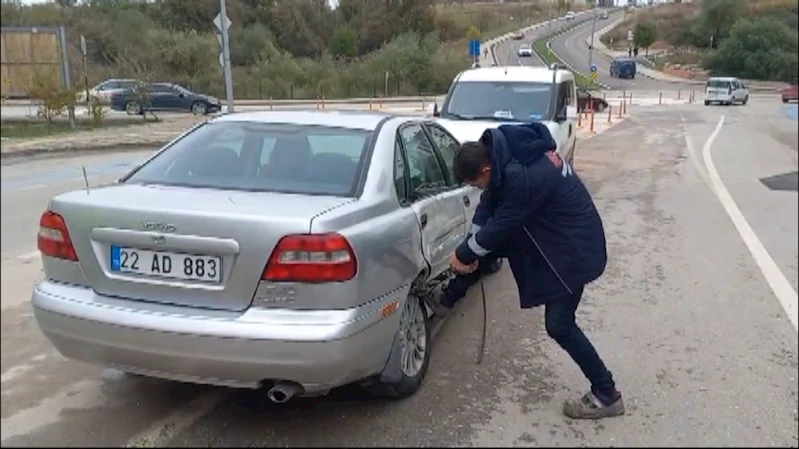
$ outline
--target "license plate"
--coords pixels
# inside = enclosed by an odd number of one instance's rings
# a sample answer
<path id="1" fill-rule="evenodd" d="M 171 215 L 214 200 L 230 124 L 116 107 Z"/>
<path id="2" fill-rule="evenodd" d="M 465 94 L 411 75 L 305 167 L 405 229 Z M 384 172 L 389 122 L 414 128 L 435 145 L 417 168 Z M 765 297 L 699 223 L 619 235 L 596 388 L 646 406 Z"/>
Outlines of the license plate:
<path id="1" fill-rule="evenodd" d="M 111 257 L 110 266 L 112 272 L 142 274 L 140 275 L 186 280 L 220 283 L 221 279 L 221 258 L 214 256 L 197 255 L 160 251 L 155 251 L 112 245 L 111 250 Z"/>

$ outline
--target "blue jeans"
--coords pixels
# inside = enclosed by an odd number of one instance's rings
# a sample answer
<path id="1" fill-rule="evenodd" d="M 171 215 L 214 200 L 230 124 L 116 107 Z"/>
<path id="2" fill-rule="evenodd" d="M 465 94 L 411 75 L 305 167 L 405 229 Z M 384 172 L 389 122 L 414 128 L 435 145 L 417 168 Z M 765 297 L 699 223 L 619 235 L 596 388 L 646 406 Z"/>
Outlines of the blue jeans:
<path id="1" fill-rule="evenodd" d="M 548 335 L 553 339 L 565 350 L 581 369 L 586 378 L 590 381 L 593 392 L 608 398 L 613 396 L 615 392 L 615 384 L 611 373 L 607 368 L 590 341 L 576 324 L 575 313 L 582 297 L 583 286 L 571 294 L 553 300 L 545 304 L 545 325 Z"/>
<path id="2" fill-rule="evenodd" d="M 457 274 L 449 282 L 445 289 L 441 298 L 440 303 L 445 306 L 451 308 L 460 300 L 464 297 L 470 287 L 478 282 L 484 271 L 488 270 L 490 266 L 494 264 L 499 257 L 490 255 L 479 259 L 479 268 L 474 272 L 466 274 Z"/>

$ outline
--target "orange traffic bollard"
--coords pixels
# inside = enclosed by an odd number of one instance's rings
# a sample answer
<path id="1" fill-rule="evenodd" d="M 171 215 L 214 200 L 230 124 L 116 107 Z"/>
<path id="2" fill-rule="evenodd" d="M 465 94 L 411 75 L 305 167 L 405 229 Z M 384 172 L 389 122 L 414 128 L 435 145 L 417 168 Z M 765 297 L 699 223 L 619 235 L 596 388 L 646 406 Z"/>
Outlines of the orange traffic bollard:
<path id="1" fill-rule="evenodd" d="M 325 98 L 323 94 L 321 98 L 321 103 L 322 109 L 325 109 Z"/>
<path id="2" fill-rule="evenodd" d="M 678 100 L 682 99 L 681 98 L 681 90 L 678 90 L 677 99 Z"/>
<path id="3" fill-rule="evenodd" d="M 594 119 L 595 115 L 593 110 L 591 110 L 590 115 L 590 124 L 589 133 L 593 134 L 595 133 L 594 126 Z"/>
<path id="4" fill-rule="evenodd" d="M 577 127 L 581 129 L 583 125 L 582 122 L 582 120 L 584 112 L 582 111 L 581 110 L 578 114 L 578 120 Z"/>
<path id="5" fill-rule="evenodd" d="M 663 95 L 661 91 L 659 94 L 659 105 L 662 105 L 662 97 Z"/>
<path id="6" fill-rule="evenodd" d="M 380 96 L 379 101 L 379 109 L 382 109 L 383 107 L 383 98 L 384 97 Z"/>
<path id="7" fill-rule="evenodd" d="M 608 117 L 607 122 L 608 124 L 612 124 L 612 106 L 610 105 L 608 105 Z"/>
<path id="8" fill-rule="evenodd" d="M 271 95 L 269 98 L 269 106 L 270 110 L 273 110 L 273 99 Z"/>
<path id="9" fill-rule="evenodd" d="M 370 96 L 368 104 L 368 109 L 371 111 L 373 108 L 372 103 L 372 99 Z"/>
<path id="10" fill-rule="evenodd" d="M 618 118 L 622 118 L 623 110 L 623 101 L 620 101 L 620 104 L 618 110 Z"/>

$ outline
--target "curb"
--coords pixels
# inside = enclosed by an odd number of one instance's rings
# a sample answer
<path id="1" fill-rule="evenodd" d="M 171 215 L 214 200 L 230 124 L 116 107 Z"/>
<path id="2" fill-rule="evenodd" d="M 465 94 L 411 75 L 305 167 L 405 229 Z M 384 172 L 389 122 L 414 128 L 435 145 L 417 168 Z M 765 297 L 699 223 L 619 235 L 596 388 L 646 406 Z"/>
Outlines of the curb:
<path id="1" fill-rule="evenodd" d="M 59 148 L 53 149 L 33 148 L 17 151 L 0 153 L 0 161 L 4 164 L 10 163 L 19 159 L 44 158 L 58 157 L 68 153 L 94 153 L 112 150 L 115 152 L 146 150 L 151 147 L 155 147 L 154 151 L 172 141 L 174 137 L 173 138 L 144 143 L 140 142 L 124 142 L 113 144 L 87 145 L 69 145 Z"/>

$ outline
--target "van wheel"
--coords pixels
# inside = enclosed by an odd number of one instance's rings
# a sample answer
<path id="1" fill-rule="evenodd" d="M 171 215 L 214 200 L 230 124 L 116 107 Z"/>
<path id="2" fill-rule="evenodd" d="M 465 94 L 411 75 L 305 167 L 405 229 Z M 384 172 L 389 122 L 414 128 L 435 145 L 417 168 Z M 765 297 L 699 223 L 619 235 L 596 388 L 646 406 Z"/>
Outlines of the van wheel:
<path id="1" fill-rule="evenodd" d="M 742 105 L 746 105 L 748 103 L 748 99 L 749 99 L 748 95 L 747 95 L 742 102 Z"/>
<path id="2" fill-rule="evenodd" d="M 705 106 L 709 106 L 710 104 L 710 102 L 706 100 L 705 99 L 704 104 Z"/>
<path id="3" fill-rule="evenodd" d="M 387 365 L 377 380 L 373 383 L 365 386 L 366 390 L 377 396 L 389 398 L 402 398 L 410 396 L 417 392 L 422 383 L 429 365 L 431 349 L 431 320 L 427 319 L 422 301 L 413 294 L 409 294 L 405 301 Z"/>

